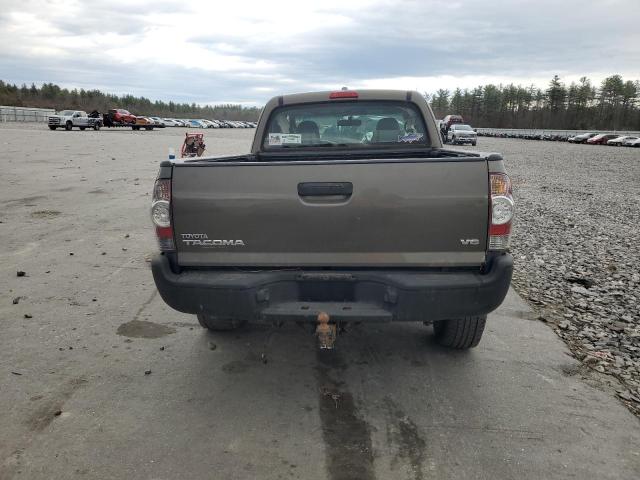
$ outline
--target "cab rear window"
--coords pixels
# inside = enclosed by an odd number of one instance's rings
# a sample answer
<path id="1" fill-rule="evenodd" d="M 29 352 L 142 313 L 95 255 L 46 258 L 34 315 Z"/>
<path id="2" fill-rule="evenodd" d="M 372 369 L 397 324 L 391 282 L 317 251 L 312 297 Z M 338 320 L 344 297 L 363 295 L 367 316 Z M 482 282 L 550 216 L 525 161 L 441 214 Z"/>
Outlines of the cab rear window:
<path id="1" fill-rule="evenodd" d="M 428 140 L 424 120 L 418 108 L 412 102 L 390 101 L 341 101 L 335 102 L 293 105 L 281 107 L 274 111 L 270 117 L 263 141 L 263 150 L 274 150 L 292 148 L 312 148 L 323 147 L 356 148 L 360 149 L 375 148 L 385 145 L 397 147 L 423 145 L 428 145 Z"/>

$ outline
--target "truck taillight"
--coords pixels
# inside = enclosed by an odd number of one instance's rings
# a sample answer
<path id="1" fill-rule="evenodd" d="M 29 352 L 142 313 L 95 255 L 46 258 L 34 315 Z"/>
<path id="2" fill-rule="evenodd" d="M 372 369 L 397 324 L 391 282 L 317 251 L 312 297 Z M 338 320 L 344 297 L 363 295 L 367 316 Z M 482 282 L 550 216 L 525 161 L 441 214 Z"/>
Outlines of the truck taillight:
<path id="1" fill-rule="evenodd" d="M 171 180 L 167 179 L 160 179 L 155 182 L 153 193 L 151 212 L 151 217 L 156 229 L 156 234 L 161 251 L 171 251 L 175 250 L 174 235 L 171 219 Z"/>
<path id="2" fill-rule="evenodd" d="M 358 92 L 354 91 L 346 90 L 343 90 L 339 91 L 330 92 L 329 99 L 337 99 L 354 98 L 358 98 L 359 96 Z"/>
<path id="3" fill-rule="evenodd" d="M 515 206 L 512 195 L 512 188 L 510 178 L 505 173 L 490 173 L 490 215 L 489 238 L 489 250 L 507 250 L 509 247 L 509 242 L 513 217 L 515 212 Z"/>

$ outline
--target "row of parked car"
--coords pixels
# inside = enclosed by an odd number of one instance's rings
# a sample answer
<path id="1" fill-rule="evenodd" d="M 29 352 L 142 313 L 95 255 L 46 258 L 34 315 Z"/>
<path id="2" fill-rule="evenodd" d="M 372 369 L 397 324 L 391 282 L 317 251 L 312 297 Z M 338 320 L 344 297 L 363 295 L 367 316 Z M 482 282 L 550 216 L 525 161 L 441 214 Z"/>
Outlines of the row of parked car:
<path id="1" fill-rule="evenodd" d="M 632 135 L 623 135 L 607 133 L 584 133 L 575 135 L 559 133 L 523 132 L 511 131 L 488 131 L 478 130 L 478 136 L 482 136 L 502 138 L 512 138 L 534 140 L 557 141 L 565 141 L 571 143 L 583 144 L 600 145 L 640 147 L 640 137 Z"/>
<path id="2" fill-rule="evenodd" d="M 218 120 L 198 119 L 199 120 L 191 119 L 178 119 L 168 118 L 150 117 L 157 125 L 167 127 L 178 127 L 201 128 L 255 128 L 257 124 L 256 122 L 242 121 Z"/>
<path id="3" fill-rule="evenodd" d="M 210 128 L 255 128 L 257 122 L 222 120 L 190 119 L 163 118 L 155 116 L 137 116 L 124 109 L 110 109 L 106 114 L 114 125 L 134 125 L 147 126 L 159 128 L 168 127 Z M 99 112 L 95 111 L 90 116 L 100 117 Z"/>
<path id="4" fill-rule="evenodd" d="M 586 133 L 570 137 L 567 141 L 571 143 L 586 143 L 595 145 L 597 144 L 604 145 L 623 146 L 640 147 L 640 138 L 637 136 L 628 135 L 606 134 Z"/>

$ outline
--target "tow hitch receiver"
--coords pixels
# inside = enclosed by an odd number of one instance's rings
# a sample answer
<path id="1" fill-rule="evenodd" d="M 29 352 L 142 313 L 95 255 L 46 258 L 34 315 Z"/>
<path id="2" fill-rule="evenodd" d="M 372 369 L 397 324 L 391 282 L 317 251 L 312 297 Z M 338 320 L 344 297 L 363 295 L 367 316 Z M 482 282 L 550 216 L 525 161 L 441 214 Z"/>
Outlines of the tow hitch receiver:
<path id="1" fill-rule="evenodd" d="M 333 349 L 334 347 L 337 334 L 337 329 L 335 324 L 329 324 L 330 316 L 324 312 L 320 312 L 317 317 L 317 322 L 316 335 L 318 339 L 320 349 Z"/>

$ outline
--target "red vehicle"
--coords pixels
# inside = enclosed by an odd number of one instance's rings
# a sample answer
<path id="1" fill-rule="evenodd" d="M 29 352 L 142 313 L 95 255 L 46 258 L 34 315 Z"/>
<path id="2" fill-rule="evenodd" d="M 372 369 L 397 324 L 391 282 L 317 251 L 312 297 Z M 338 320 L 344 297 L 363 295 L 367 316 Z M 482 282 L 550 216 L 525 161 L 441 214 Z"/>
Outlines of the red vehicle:
<path id="1" fill-rule="evenodd" d="M 600 145 L 606 145 L 608 141 L 614 138 L 616 138 L 620 135 L 612 134 L 599 134 L 595 136 L 592 136 L 594 137 L 588 139 L 586 143 L 593 145 L 599 144 Z"/>
<path id="2" fill-rule="evenodd" d="M 443 120 L 443 124 L 445 125 L 446 129 L 450 128 L 452 124 L 460 124 L 464 123 L 463 117 L 460 115 L 446 115 Z"/>
<path id="3" fill-rule="evenodd" d="M 114 122 L 134 124 L 136 123 L 136 116 L 132 114 L 128 111 L 123 109 L 110 109 L 109 113 L 111 117 Z"/>

